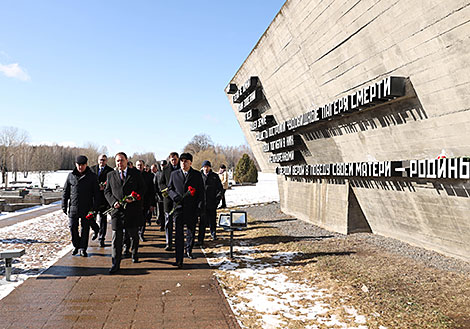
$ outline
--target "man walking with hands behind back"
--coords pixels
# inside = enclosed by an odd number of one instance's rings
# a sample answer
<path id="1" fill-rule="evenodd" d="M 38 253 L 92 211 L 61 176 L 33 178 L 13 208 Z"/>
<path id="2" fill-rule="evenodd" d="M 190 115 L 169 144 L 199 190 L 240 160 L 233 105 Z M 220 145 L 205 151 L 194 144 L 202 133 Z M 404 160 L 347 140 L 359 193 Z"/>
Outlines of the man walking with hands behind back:
<path id="1" fill-rule="evenodd" d="M 176 256 L 176 265 L 179 269 L 183 267 L 184 247 L 186 256 L 193 259 L 192 250 L 194 244 L 195 230 L 198 216 L 203 211 L 204 199 L 204 187 L 201 173 L 191 168 L 192 160 L 192 155 L 188 153 L 184 153 L 180 155 L 181 168 L 171 173 L 168 189 L 169 196 L 173 200 L 175 209 L 174 214 L 176 230 L 175 234 Z M 186 245 L 184 242 L 184 225 L 187 225 L 187 232 Z M 195 190 L 194 195 L 187 193 L 190 187 Z"/>
<path id="2" fill-rule="evenodd" d="M 110 274 L 116 273 L 120 268 L 120 264 L 122 256 L 123 232 L 124 228 L 129 234 L 131 242 L 132 260 L 134 263 L 138 262 L 138 248 L 139 244 L 138 227 L 144 224 L 142 200 L 136 198 L 128 197 L 134 192 L 141 196 L 145 191 L 144 183 L 140 172 L 136 169 L 127 167 L 127 155 L 123 152 L 116 153 L 115 160 L 117 169 L 109 173 L 107 177 L 107 183 L 104 192 L 106 198 L 108 202 L 114 209 L 111 214 L 112 218 L 112 266 L 110 270 Z"/>

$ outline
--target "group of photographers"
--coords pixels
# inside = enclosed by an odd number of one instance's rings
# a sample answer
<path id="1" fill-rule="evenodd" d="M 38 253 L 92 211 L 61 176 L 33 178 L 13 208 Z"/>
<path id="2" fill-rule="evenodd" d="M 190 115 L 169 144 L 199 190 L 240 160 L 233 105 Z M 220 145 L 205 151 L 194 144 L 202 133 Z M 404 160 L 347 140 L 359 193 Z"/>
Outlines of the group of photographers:
<path id="1" fill-rule="evenodd" d="M 165 251 L 175 251 L 176 260 L 175 266 L 182 269 L 184 257 L 194 258 L 192 251 L 195 244 L 203 245 L 207 226 L 209 226 L 212 239 L 216 239 L 216 209 L 222 200 L 221 207 L 226 207 L 224 190 L 228 188 L 228 176 L 224 164 L 217 175 L 212 171 L 210 161 L 204 161 L 200 172 L 191 167 L 193 158 L 191 154 L 171 152 L 167 160 L 149 167 L 141 160 L 137 161 L 135 167 L 130 165 L 127 156 L 123 151 L 115 155 L 116 169 L 107 166 L 107 156 L 103 154 L 99 156 L 97 165 L 89 167 L 87 157 L 82 155 L 76 158 L 76 167 L 68 176 L 64 186 L 62 201 L 62 208 L 69 218 L 69 225 L 74 249 L 72 253 L 87 257 L 87 251 L 90 227 L 94 231 L 92 239 L 99 239 L 100 247 L 105 247 L 105 240 L 107 229 L 107 215 L 111 214 L 112 234 L 112 263 L 110 275 L 119 271 L 123 250 L 125 257 L 131 257 L 134 263 L 139 262 L 139 240 L 145 242 L 145 226 L 150 223 L 154 212 L 161 230 L 165 232 L 166 242 Z M 197 241 L 195 231 L 199 221 Z M 186 241 L 184 231 L 186 225 Z"/>

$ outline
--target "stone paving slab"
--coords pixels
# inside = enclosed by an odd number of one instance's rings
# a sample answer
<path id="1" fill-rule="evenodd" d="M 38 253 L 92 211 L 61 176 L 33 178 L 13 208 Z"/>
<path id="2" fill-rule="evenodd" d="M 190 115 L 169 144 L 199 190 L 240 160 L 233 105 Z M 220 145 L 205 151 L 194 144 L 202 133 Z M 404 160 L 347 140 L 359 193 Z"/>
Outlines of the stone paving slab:
<path id="1" fill-rule="evenodd" d="M 140 263 L 135 264 L 129 259 L 124 259 L 121 263 L 121 271 L 114 275 L 108 275 L 111 262 L 110 233 L 105 248 L 100 248 L 97 241 L 91 241 L 87 258 L 68 254 L 37 278 L 28 279 L 9 295 L 0 301 L 0 328 L 112 328 L 240 328 L 213 273 L 200 249 L 194 249 L 195 260 L 185 258 L 183 270 L 173 266 L 175 252 L 167 252 L 163 249 L 165 245 L 164 235 L 155 224 L 147 228 L 146 234 L 148 241 L 140 244 Z"/>

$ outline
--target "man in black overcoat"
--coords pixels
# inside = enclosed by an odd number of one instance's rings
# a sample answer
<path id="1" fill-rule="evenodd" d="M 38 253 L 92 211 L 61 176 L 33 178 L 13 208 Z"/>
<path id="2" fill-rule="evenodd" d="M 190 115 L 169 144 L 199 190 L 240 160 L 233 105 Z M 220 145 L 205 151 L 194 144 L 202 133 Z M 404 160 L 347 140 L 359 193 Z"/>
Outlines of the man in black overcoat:
<path id="1" fill-rule="evenodd" d="M 80 251 L 80 255 L 84 257 L 88 256 L 86 251 L 88 246 L 90 223 L 93 219 L 86 219 L 87 214 L 97 208 L 100 202 L 99 188 L 97 176 L 93 173 L 87 165 L 88 160 L 86 156 L 81 155 L 76 158 L 76 168 L 68 176 L 64 186 L 62 200 L 62 208 L 65 214 L 69 215 L 69 223 L 72 239 L 72 243 L 74 247 L 72 254 L 75 255 Z M 82 228 L 79 234 L 79 223 Z"/>
<path id="2" fill-rule="evenodd" d="M 107 215 L 102 214 L 110 207 L 104 195 L 104 190 L 107 178 L 107 173 L 114 171 L 111 167 L 107 165 L 108 158 L 105 154 L 101 154 L 98 158 L 98 164 L 90 167 L 91 171 L 97 175 L 99 184 L 101 200 L 100 204 L 97 210 L 97 220 L 99 216 L 99 236 L 100 246 L 103 247 L 106 245 L 104 243 L 107 231 Z"/>
<path id="3" fill-rule="evenodd" d="M 173 241 L 173 216 L 169 214 L 173 208 L 173 201 L 168 195 L 163 201 L 165 216 L 165 226 L 166 244 L 165 251 L 172 251 Z M 163 169 L 162 174 L 160 178 L 159 184 L 160 192 L 168 188 L 171 174 L 174 170 L 179 170 L 180 166 L 180 162 L 179 157 L 177 152 L 171 152 L 169 156 L 169 164 Z"/>
<path id="4" fill-rule="evenodd" d="M 144 222 L 143 226 L 139 227 L 139 237 L 142 242 L 145 242 L 145 238 L 144 235 L 147 222 L 150 222 L 152 215 L 154 209 L 156 204 L 155 197 L 155 188 L 153 180 L 154 175 L 152 173 L 145 171 L 145 162 L 142 160 L 138 160 L 136 163 L 136 167 L 141 173 L 145 186 L 145 192 L 143 196 L 143 210 Z"/>
<path id="5" fill-rule="evenodd" d="M 191 168 L 192 160 L 192 155 L 188 153 L 184 153 L 180 155 L 181 168 L 172 172 L 170 178 L 168 190 L 170 198 L 173 200 L 175 209 L 174 214 L 175 226 L 176 264 L 179 268 L 183 268 L 183 259 L 185 253 L 188 258 L 195 258 L 192 254 L 192 249 L 194 244 L 195 230 L 198 216 L 201 214 L 204 203 L 204 187 L 201 173 Z M 195 196 L 187 195 L 188 187 L 195 188 Z M 186 225 L 187 231 L 186 244 L 184 241 L 184 225 Z"/>
<path id="6" fill-rule="evenodd" d="M 160 226 L 160 231 L 165 231 L 165 217 L 163 201 L 163 196 L 160 190 L 159 183 L 163 174 L 162 170 L 166 165 L 167 162 L 164 159 L 161 164 L 156 163 L 151 166 L 151 171 L 154 175 L 153 179 L 156 195 L 155 193 L 155 197 L 156 207 L 155 214 L 157 218 L 157 222 Z M 163 163 L 164 160 L 165 165 L 164 167 Z"/>
<path id="7" fill-rule="evenodd" d="M 219 176 L 211 170 L 211 162 L 206 159 L 202 164 L 201 172 L 204 185 L 204 211 L 201 215 L 199 223 L 198 244 L 202 246 L 204 242 L 205 233 L 207 225 L 209 225 L 211 236 L 214 241 L 216 238 L 216 216 L 217 218 L 216 209 L 222 197 L 223 191 L 223 187 Z"/>
<path id="8" fill-rule="evenodd" d="M 139 243 L 138 228 L 144 224 L 142 200 L 135 200 L 131 198 L 127 198 L 123 201 L 124 198 L 135 192 L 141 196 L 145 193 L 145 186 L 140 172 L 136 169 L 127 167 L 127 156 L 124 152 L 116 153 L 115 160 L 117 169 L 107 174 L 107 183 L 104 192 L 106 198 L 108 202 L 114 209 L 111 214 L 113 235 L 112 236 L 112 266 L 109 273 L 113 274 L 119 270 L 122 256 L 123 234 L 124 229 L 129 233 L 130 239 L 132 258 L 133 263 L 138 262 L 138 251 Z"/>

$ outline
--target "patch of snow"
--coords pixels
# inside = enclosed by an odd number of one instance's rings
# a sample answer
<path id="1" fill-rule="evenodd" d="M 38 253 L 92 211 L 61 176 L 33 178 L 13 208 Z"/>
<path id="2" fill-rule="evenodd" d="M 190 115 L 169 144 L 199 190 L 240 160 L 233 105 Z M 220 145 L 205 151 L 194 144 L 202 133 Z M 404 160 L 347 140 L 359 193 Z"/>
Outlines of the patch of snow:
<path id="1" fill-rule="evenodd" d="M 254 204 L 268 202 L 277 202 L 280 200 L 277 180 L 277 175 L 273 173 L 266 173 L 258 172 L 258 184 L 251 186 L 234 186 L 230 189 L 226 190 L 225 195 L 227 206 L 230 207 L 242 205 Z"/>
<path id="2" fill-rule="evenodd" d="M 328 313 L 336 310 L 329 304 L 328 299 L 332 297 L 326 290 L 313 286 L 305 280 L 293 281 L 287 276 L 280 272 L 279 268 L 291 264 L 300 253 L 296 252 L 281 252 L 273 253 L 270 258 L 271 262 L 264 262 L 265 258 L 257 259 L 254 255 L 261 252 L 253 247 L 243 246 L 233 248 L 236 256 L 233 260 L 228 257 L 228 250 L 223 250 L 207 255 L 208 263 L 215 267 L 232 277 L 236 277 L 246 285 L 231 296 L 224 288 L 224 293 L 239 323 L 243 327 L 243 319 L 251 316 L 250 313 L 254 313 L 260 316 L 258 326 L 265 328 L 286 328 L 290 321 L 301 321 L 306 328 L 317 328 L 321 326 L 362 329 L 366 328 L 367 318 L 358 314 L 354 307 L 344 306 L 347 316 L 341 320 L 338 315 Z M 221 273 L 217 278 L 222 279 Z"/>
<path id="3" fill-rule="evenodd" d="M 4 219 L 10 218 L 19 214 L 27 214 L 35 211 L 39 209 L 46 209 L 54 206 L 61 203 L 58 201 L 47 205 L 33 206 L 33 207 L 21 209 L 14 212 L 4 212 L 0 213 L 0 221 Z"/>
<path id="4" fill-rule="evenodd" d="M 15 281 L 9 282 L 4 279 L 0 280 L 0 299 L 2 299 L 28 278 L 37 276 L 46 270 L 51 266 L 59 259 L 73 249 L 70 240 L 67 217 L 62 211 L 57 211 L 52 213 L 38 217 L 9 226 L 0 229 L 0 250 L 17 249 L 25 249 L 25 255 L 17 259 L 13 263 L 13 267 L 11 279 Z M 3 261 L 0 261 L 0 276 L 4 276 L 4 268 Z"/>

